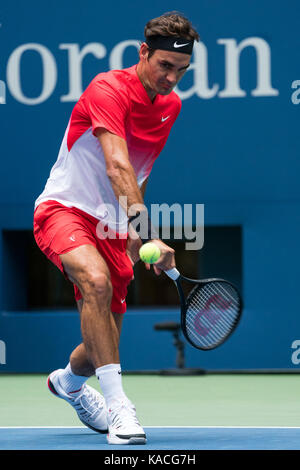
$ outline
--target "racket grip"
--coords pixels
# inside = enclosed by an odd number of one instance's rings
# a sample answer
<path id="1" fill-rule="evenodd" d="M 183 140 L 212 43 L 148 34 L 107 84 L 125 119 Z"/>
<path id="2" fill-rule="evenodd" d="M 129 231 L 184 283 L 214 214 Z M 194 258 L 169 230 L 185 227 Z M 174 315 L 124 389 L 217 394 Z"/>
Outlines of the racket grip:
<path id="1" fill-rule="evenodd" d="M 180 273 L 179 272 L 176 268 L 172 268 L 172 269 L 165 271 L 165 273 L 168 277 L 174 281 L 175 281 L 180 277 Z"/>

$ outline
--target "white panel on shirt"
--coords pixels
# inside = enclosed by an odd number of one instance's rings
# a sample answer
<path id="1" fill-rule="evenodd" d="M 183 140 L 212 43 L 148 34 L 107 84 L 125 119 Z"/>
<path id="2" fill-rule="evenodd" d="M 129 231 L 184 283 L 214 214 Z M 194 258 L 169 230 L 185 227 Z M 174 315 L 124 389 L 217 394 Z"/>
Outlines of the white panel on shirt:
<path id="1" fill-rule="evenodd" d="M 68 128 L 66 132 L 59 153 L 57 160 L 52 168 L 44 190 L 35 202 L 35 208 L 42 202 L 49 200 L 55 200 L 68 207 L 76 207 L 98 219 L 115 231 L 121 233 L 127 233 L 127 216 L 125 212 L 119 205 L 114 193 L 109 179 L 106 173 L 106 166 L 102 148 L 99 141 L 92 133 L 92 127 L 91 127 L 76 140 L 69 153 L 67 145 Z M 147 169 L 143 168 L 139 168 L 139 173 L 137 176 L 139 187 L 148 175 Z"/>

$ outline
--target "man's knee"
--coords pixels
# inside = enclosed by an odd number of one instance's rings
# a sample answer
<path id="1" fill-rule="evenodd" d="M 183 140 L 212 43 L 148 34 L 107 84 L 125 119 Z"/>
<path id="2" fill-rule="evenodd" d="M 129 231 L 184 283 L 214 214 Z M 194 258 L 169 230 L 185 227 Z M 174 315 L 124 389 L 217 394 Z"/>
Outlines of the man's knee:
<path id="1" fill-rule="evenodd" d="M 109 274 L 104 272 L 98 271 L 87 271 L 84 275 L 81 281 L 81 291 L 84 301 L 92 297 L 104 298 L 110 300 L 112 296 L 112 287 L 111 280 Z"/>

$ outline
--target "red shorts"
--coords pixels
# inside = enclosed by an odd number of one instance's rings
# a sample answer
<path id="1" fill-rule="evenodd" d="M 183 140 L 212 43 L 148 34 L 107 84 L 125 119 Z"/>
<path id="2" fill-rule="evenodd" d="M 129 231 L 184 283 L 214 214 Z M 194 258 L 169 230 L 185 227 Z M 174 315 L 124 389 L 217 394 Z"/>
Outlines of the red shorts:
<path id="1" fill-rule="evenodd" d="M 56 201 L 51 200 L 39 204 L 34 213 L 34 236 L 37 244 L 41 250 L 61 271 L 64 274 L 65 278 L 69 280 L 61 261 L 59 255 L 66 253 L 82 245 L 90 244 L 96 247 L 96 248 L 106 262 L 110 272 L 113 291 L 111 306 L 112 312 L 121 314 L 126 312 L 126 298 L 128 285 L 133 278 L 133 270 L 131 262 L 126 252 L 126 248 L 127 238 L 114 238 L 98 239 L 96 232 L 96 228 L 99 223 L 99 220 L 75 207 L 70 208 L 63 205 Z M 79 288 L 74 284 L 75 299 L 76 301 L 82 298 Z"/>

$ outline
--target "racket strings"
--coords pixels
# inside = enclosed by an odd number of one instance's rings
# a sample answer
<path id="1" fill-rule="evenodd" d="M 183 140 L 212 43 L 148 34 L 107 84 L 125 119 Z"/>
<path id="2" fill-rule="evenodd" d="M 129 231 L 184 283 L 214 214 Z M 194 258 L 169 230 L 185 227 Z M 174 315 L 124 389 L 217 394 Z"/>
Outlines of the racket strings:
<path id="1" fill-rule="evenodd" d="M 219 290 L 210 288 L 200 294 L 199 290 L 194 297 L 189 309 L 193 311 L 193 333 L 196 332 L 197 336 L 201 336 L 207 345 L 213 342 L 218 342 L 227 332 L 232 326 L 232 320 L 234 323 L 235 315 L 235 311 L 232 306 L 232 299 L 228 295 L 224 296 L 224 291 L 221 296 Z"/>
<path id="2" fill-rule="evenodd" d="M 188 322 L 191 328 L 190 330 L 194 337 L 200 338 L 204 345 L 208 346 L 211 344 L 219 342 L 227 333 L 231 329 L 235 319 L 235 311 L 233 307 L 234 297 L 232 301 L 232 296 L 224 295 L 224 289 L 221 290 L 222 296 L 219 289 L 212 289 L 210 286 L 203 291 L 202 292 L 198 290 L 193 296 L 189 309 L 189 318 Z"/>
<path id="3" fill-rule="evenodd" d="M 193 290 L 187 300 L 186 321 L 186 331 L 193 343 L 200 347 L 209 349 L 223 340 L 232 330 L 236 324 L 240 309 L 240 299 L 235 289 L 228 283 L 217 281 L 207 283 L 203 286 L 198 285 Z"/>

